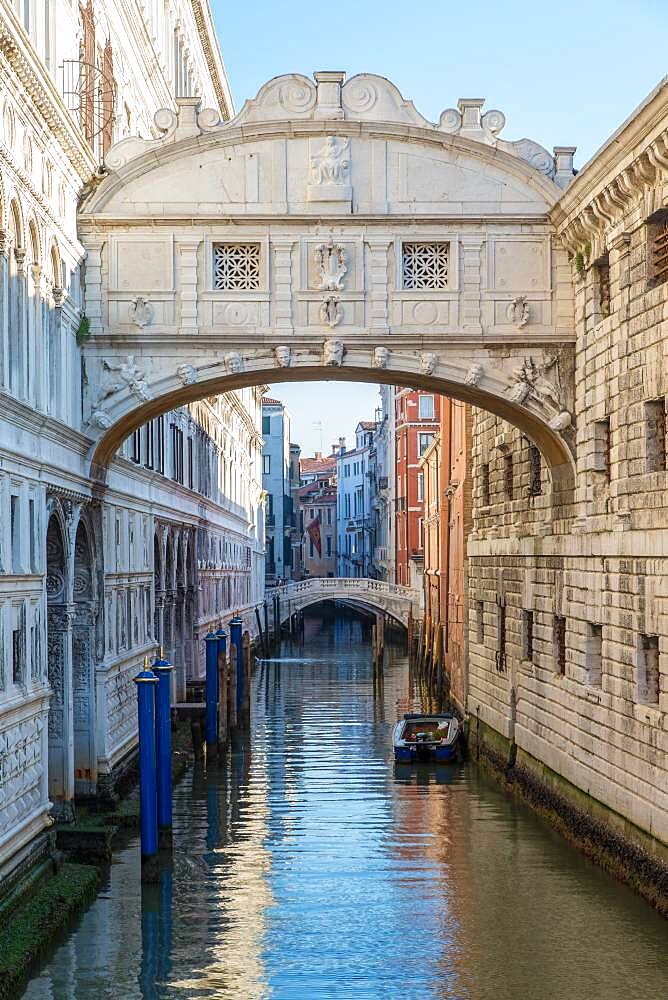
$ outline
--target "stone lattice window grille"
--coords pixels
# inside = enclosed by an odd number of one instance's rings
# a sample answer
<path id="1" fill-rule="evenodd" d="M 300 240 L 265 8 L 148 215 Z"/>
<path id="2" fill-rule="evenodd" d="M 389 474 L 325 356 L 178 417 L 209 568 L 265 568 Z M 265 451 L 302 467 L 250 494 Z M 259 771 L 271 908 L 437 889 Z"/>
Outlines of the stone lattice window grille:
<path id="1" fill-rule="evenodd" d="M 566 674 L 566 618 L 561 615 L 554 615 L 553 622 L 553 652 L 556 672 L 563 676 Z"/>
<path id="2" fill-rule="evenodd" d="M 586 651 L 585 655 L 586 661 L 587 681 L 589 685 L 600 688 L 602 685 L 602 642 L 603 632 L 601 624 L 593 623 L 589 623 L 588 628 Z"/>
<path id="3" fill-rule="evenodd" d="M 435 290 L 448 288 L 450 247 L 449 242 L 407 242 L 402 244 L 402 285 L 405 290 Z"/>
<path id="4" fill-rule="evenodd" d="M 637 653 L 637 699 L 640 704 L 658 705 L 660 692 L 659 655 L 659 641 L 658 636 L 641 634 L 638 638 Z"/>
<path id="5" fill-rule="evenodd" d="M 484 640 L 484 601 L 480 600 L 476 600 L 476 624 L 477 642 L 481 644 Z"/>
<path id="6" fill-rule="evenodd" d="M 513 500 L 514 494 L 514 479 L 513 456 L 509 454 L 503 456 L 503 471 L 504 491 L 505 497 L 508 501 Z"/>
<path id="7" fill-rule="evenodd" d="M 602 473 L 607 481 L 610 481 L 611 475 L 611 438 L 610 419 L 607 417 L 600 420 L 594 421 L 594 432 L 593 445 L 594 449 L 593 464 L 594 471 Z"/>
<path id="8" fill-rule="evenodd" d="M 522 610 L 522 659 L 533 662 L 534 650 L 534 612 L 530 610 Z"/>
<path id="9" fill-rule="evenodd" d="M 667 442 L 666 397 L 659 397 L 658 399 L 646 401 L 644 407 L 646 472 L 659 472 L 666 471 L 667 465 Z"/>
<path id="10" fill-rule="evenodd" d="M 611 298 L 610 285 L 610 272 L 609 253 L 605 252 L 594 264 L 594 272 L 596 283 L 596 289 L 597 303 L 601 319 L 606 318 L 610 315 Z"/>
<path id="11" fill-rule="evenodd" d="M 481 468 L 481 502 L 482 506 L 489 506 L 491 498 L 490 493 L 490 467 L 489 463 L 484 463 Z"/>
<path id="12" fill-rule="evenodd" d="M 497 604 L 497 633 L 496 666 L 497 671 L 504 672 L 506 668 L 506 608 L 505 604 L 499 601 Z"/>
<path id="13" fill-rule="evenodd" d="M 531 442 L 529 445 L 529 471 L 530 475 L 529 486 L 529 496 L 539 496 L 542 492 L 542 466 L 541 453 L 538 447 Z"/>
<path id="14" fill-rule="evenodd" d="M 668 212 L 662 211 L 648 223 L 648 244 L 647 248 L 648 260 L 648 275 L 650 287 L 661 284 L 668 280 Z"/>
<path id="15" fill-rule="evenodd" d="M 216 243 L 213 247 L 213 283 L 215 289 L 224 290 L 252 290 L 260 288 L 260 244 L 252 243 Z"/>

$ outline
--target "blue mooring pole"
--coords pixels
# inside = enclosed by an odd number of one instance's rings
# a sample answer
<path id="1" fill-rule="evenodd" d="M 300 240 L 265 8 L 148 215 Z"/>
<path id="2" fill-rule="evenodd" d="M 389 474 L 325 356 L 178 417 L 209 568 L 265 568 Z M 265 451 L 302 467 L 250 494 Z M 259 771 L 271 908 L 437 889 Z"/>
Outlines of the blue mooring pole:
<path id="1" fill-rule="evenodd" d="M 154 881 L 158 878 L 157 863 L 157 851 L 158 847 L 157 828 L 156 746 L 155 713 L 155 687 L 158 683 L 158 678 L 150 670 L 148 656 L 144 662 L 144 668 L 134 679 L 137 686 L 140 781 L 140 829 L 142 872 L 142 881 Z"/>
<path id="2" fill-rule="evenodd" d="M 218 642 L 217 646 L 218 668 L 218 700 L 219 704 L 218 709 L 219 714 L 218 725 L 218 730 L 219 744 L 224 743 L 227 737 L 227 685 L 225 685 L 225 692 L 221 688 L 221 670 L 224 668 L 226 653 L 227 634 L 224 629 L 221 622 L 217 631 L 216 635 Z M 222 702 L 225 697 L 225 703 Z"/>
<path id="3" fill-rule="evenodd" d="M 244 668 L 243 655 L 242 632 L 243 622 L 237 614 L 229 623 L 230 635 L 230 644 L 236 646 L 236 708 L 237 726 L 239 726 L 241 721 L 241 710 L 243 705 L 244 695 Z"/>
<path id="4" fill-rule="evenodd" d="M 205 735 L 207 750 L 207 756 L 217 754 L 218 732 L 218 636 L 210 630 L 205 637 L 206 649 L 206 716 Z"/>
<path id="5" fill-rule="evenodd" d="M 174 668 L 165 658 L 161 646 L 159 656 L 152 665 L 152 670 L 158 678 L 158 684 L 155 690 L 155 718 L 156 740 L 157 782 L 157 808 L 158 842 L 160 848 L 170 848 L 172 841 L 172 745 L 171 722 L 171 679 L 170 675 Z"/>

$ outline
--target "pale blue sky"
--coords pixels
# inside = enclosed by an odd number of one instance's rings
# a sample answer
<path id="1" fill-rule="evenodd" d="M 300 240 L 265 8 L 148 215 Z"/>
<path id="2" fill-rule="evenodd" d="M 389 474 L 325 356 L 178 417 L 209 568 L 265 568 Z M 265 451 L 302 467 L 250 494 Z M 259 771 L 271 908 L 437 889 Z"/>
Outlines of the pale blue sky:
<path id="1" fill-rule="evenodd" d="M 576 166 L 581 166 L 668 72 L 668 0 L 558 0 L 554 3 L 523 0 L 468 0 L 464 3 L 447 3 L 442 0 L 352 0 L 291 4 L 267 0 L 251 0 L 243 4 L 211 0 L 237 110 L 272 76 L 295 71 L 310 75 L 317 69 L 342 69 L 350 76 L 365 71 L 388 76 L 427 119 L 436 120 L 443 109 L 455 106 L 459 97 L 486 97 L 486 107 L 502 109 L 507 118 L 504 139 L 532 138 L 550 149 L 555 145 L 577 145 Z M 320 434 L 311 421 L 322 419 L 325 447 L 342 433 L 350 437 L 357 419 L 371 418 L 377 401 L 377 387 L 338 383 L 325 388 L 309 384 L 274 387 L 274 392 L 288 403 L 295 423 L 294 435 L 308 454 L 319 447 Z"/>

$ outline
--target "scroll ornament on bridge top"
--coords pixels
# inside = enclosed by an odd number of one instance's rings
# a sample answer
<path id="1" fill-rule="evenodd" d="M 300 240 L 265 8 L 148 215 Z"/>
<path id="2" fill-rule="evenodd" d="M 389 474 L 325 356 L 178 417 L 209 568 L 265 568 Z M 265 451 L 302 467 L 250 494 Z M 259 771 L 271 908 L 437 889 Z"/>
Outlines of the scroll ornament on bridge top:
<path id="1" fill-rule="evenodd" d="M 425 119 L 388 79 L 374 74 L 360 74 L 346 81 L 344 72 L 324 71 L 314 73 L 314 81 L 300 74 L 288 74 L 274 78 L 260 88 L 255 98 L 246 101 L 234 119 L 221 122 L 215 110 L 201 108 L 196 98 L 177 98 L 177 111 L 162 108 L 153 117 L 159 137 L 155 139 L 126 138 L 113 145 L 105 159 L 106 169 L 114 171 L 146 152 L 205 134 L 223 134 L 242 126 L 266 122 L 329 121 L 328 136 L 311 138 L 308 200 L 342 200 L 350 197 L 350 139 L 334 133 L 336 121 L 371 122 L 412 126 L 494 147 L 522 160 L 564 189 L 573 177 L 573 147 L 559 146 L 552 153 L 528 137 L 513 141 L 499 138 L 506 124 L 505 114 L 494 109 L 483 112 L 484 98 L 460 98 L 456 108 L 446 108 L 436 124 Z"/>

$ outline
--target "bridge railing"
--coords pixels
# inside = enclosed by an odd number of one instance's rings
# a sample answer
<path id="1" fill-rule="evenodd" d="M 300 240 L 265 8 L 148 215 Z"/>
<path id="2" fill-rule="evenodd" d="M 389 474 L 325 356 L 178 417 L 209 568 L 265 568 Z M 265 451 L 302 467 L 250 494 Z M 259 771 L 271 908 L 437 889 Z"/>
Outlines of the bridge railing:
<path id="1" fill-rule="evenodd" d="M 392 598 L 397 598 L 419 605 L 420 597 L 419 592 L 412 588 L 397 584 L 384 581 L 366 578 L 334 578 L 330 577 L 324 578 L 315 577 L 308 579 L 289 583 L 276 588 L 274 592 L 278 592 L 281 599 L 290 600 L 316 593 L 331 594 L 349 593 L 351 597 L 357 595 L 372 594 L 377 597 Z"/>

